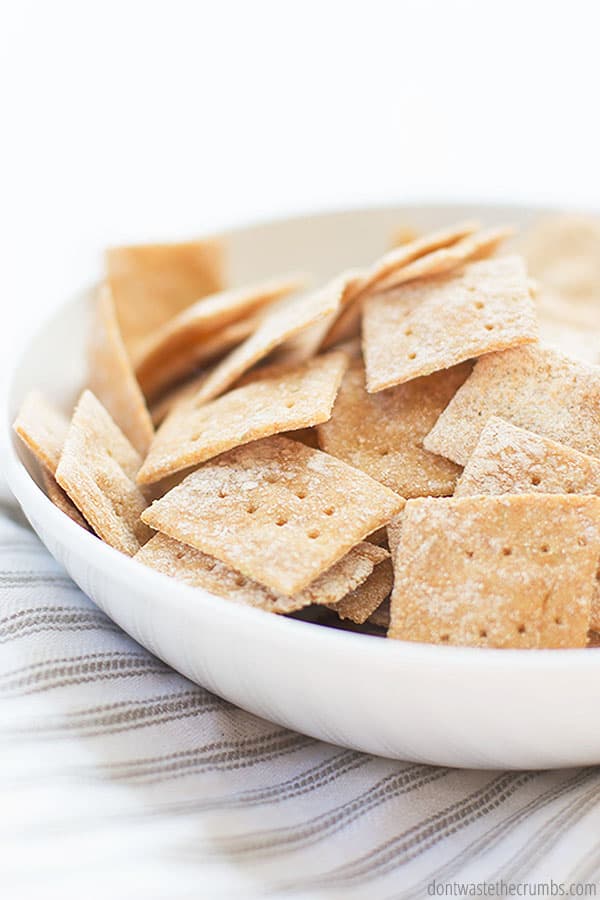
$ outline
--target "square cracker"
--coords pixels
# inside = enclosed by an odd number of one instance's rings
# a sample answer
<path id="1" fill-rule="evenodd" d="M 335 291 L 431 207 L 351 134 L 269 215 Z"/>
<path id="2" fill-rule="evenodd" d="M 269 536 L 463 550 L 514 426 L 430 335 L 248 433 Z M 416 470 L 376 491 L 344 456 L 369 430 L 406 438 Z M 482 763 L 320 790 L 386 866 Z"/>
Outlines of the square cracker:
<path id="1" fill-rule="evenodd" d="M 367 377 L 367 390 L 372 393 L 451 366 L 474 357 L 534 341 L 538 335 L 534 304 L 529 292 L 525 267 L 520 257 L 511 256 L 470 263 L 453 273 L 411 282 L 391 292 L 370 297 L 365 303 L 363 319 L 363 347 Z"/>
<path id="2" fill-rule="evenodd" d="M 164 422 L 157 433 L 137 478 L 139 484 L 152 483 L 182 469 L 199 464 L 234 447 L 281 432 L 313 426 L 329 417 L 348 359 L 344 353 L 333 352 L 313 359 L 299 366 L 274 372 L 236 389 L 206 404 L 197 404 L 194 397 L 176 407 Z"/>
<path id="3" fill-rule="evenodd" d="M 363 473 L 326 454 L 281 436 L 273 436 L 229 451 L 190 474 L 183 482 L 151 506 L 143 515 L 143 520 L 154 528 L 220 559 L 247 576 L 288 596 L 298 593 L 370 533 L 385 523 L 404 506 L 404 500 Z"/>
<path id="4" fill-rule="evenodd" d="M 291 338 L 299 334 L 337 310 L 341 301 L 341 297 L 346 287 L 346 274 L 328 283 L 321 289 L 304 296 L 285 298 L 268 312 L 255 332 L 220 363 L 208 376 L 198 395 L 198 401 L 203 402 L 212 399 L 222 393 L 256 363 L 263 359 L 273 350 Z"/>
<path id="5" fill-rule="evenodd" d="M 122 339 L 115 311 L 114 301 L 108 284 L 103 284 L 96 299 L 95 313 L 88 341 L 89 388 L 99 400 L 140 455 L 144 456 L 153 438 L 154 432 L 151 418 Z"/>
<path id="6" fill-rule="evenodd" d="M 154 394 L 166 384 L 158 384 L 159 380 L 157 373 L 174 371 L 176 361 L 179 378 L 198 365 L 198 359 L 207 358 L 202 346 L 209 340 L 214 347 L 219 335 L 235 324 L 249 317 L 254 316 L 263 308 L 300 288 L 305 280 L 300 276 L 290 275 L 272 279 L 240 288 L 227 290 L 202 298 L 163 325 L 150 335 L 136 361 L 136 374 L 145 391 L 150 387 Z"/>
<path id="7" fill-rule="evenodd" d="M 452 495 L 460 469 L 453 463 L 424 449 L 422 442 L 456 391 L 470 374 L 471 367 L 469 363 L 424 377 L 376 394 L 367 394 L 364 369 L 361 360 L 353 360 L 342 381 L 330 419 L 317 427 L 320 447 L 325 451 L 362 470 L 404 497 Z"/>
<path id="8" fill-rule="evenodd" d="M 176 314 L 205 295 L 215 293 L 223 288 L 224 250 L 222 242 L 216 239 L 181 243 L 122 246 L 108 249 L 105 256 L 107 278 L 114 295 L 118 319 L 125 345 L 134 359 L 145 338 Z"/>
<path id="9" fill-rule="evenodd" d="M 152 533 L 139 518 L 147 505 L 144 495 L 134 482 L 141 463 L 139 455 L 92 392 L 86 389 L 78 402 L 69 428 L 56 474 L 57 481 L 93 528 L 104 541 L 127 555 L 134 555 Z"/>
<path id="10" fill-rule="evenodd" d="M 339 314 L 335 315 L 323 335 L 322 346 L 326 347 L 355 336 L 359 330 L 363 298 L 387 277 L 396 276 L 417 260 L 426 259 L 440 249 L 451 245 L 477 230 L 479 223 L 468 221 L 426 234 L 387 252 L 368 268 L 350 272 L 341 303 Z"/>
<path id="11" fill-rule="evenodd" d="M 340 619 L 348 619 L 356 624 L 362 624 L 367 621 L 389 595 L 393 584 L 393 571 L 391 561 L 389 557 L 376 565 L 371 575 L 360 585 L 336 603 L 326 604 L 337 613 Z"/>
<path id="12" fill-rule="evenodd" d="M 465 496 L 481 494 L 530 493 L 592 494 L 600 496 L 600 460 L 581 453 L 571 448 L 512 425 L 498 417 L 490 417 L 457 485 L 455 496 Z M 600 567 L 597 573 L 592 603 L 590 628 L 600 629 Z"/>
<path id="13" fill-rule="evenodd" d="M 593 585 L 600 548 L 600 498 L 593 496 L 530 494 L 413 500 L 406 503 L 400 544 L 397 551 L 389 637 L 413 641 L 497 648 L 555 648 L 582 647 L 586 645 Z"/>
<path id="14" fill-rule="evenodd" d="M 478 361 L 469 377 L 450 402 L 425 440 L 424 445 L 428 450 L 445 456 L 464 466 L 476 445 L 482 430 L 488 419 L 494 415 L 505 419 L 516 425 L 593 456 L 600 457 L 600 368 L 573 360 L 550 348 L 538 344 L 491 354 Z"/>
<path id="15" fill-rule="evenodd" d="M 368 579 L 374 569 L 387 555 L 386 551 L 365 543 L 358 544 L 329 569 L 324 572 L 301 592 L 290 597 L 275 592 L 236 571 L 226 564 L 200 551 L 158 532 L 136 555 L 137 560 L 163 573 L 194 587 L 200 587 L 225 598 L 274 613 L 289 613 L 312 604 L 335 603 Z"/>

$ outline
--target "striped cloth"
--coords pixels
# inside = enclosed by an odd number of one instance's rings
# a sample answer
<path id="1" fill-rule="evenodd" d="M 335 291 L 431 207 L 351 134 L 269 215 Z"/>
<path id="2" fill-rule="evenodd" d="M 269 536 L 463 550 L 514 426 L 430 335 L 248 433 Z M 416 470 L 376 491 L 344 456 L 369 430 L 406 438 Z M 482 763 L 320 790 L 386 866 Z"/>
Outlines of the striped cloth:
<path id="1" fill-rule="evenodd" d="M 480 881 L 534 885 L 541 880 L 594 886 L 600 872 L 600 775 L 596 769 L 531 772 L 460 771 L 385 760 L 318 742 L 247 714 L 178 675 L 130 639 L 85 597 L 39 543 L 5 493 L 0 511 L 0 858 L 0 896 L 8 898 L 210 898 L 417 898 L 470 889 Z"/>

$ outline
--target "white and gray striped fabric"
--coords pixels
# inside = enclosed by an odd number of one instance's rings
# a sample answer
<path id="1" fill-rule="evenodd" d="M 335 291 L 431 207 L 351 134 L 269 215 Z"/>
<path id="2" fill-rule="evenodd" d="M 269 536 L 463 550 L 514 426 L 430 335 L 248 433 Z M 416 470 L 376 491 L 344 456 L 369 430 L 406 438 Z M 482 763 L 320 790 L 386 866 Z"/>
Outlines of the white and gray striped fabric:
<path id="1" fill-rule="evenodd" d="M 0 514 L 0 896 L 8 898 L 218 898 L 222 897 L 361 898 L 427 897 L 481 882 L 528 883 L 595 883 L 600 873 L 600 772 L 596 769 L 531 772 L 461 771 L 383 760 L 315 741 L 244 713 L 175 673 L 129 638 L 86 598 L 47 553 L 4 492 Z"/>

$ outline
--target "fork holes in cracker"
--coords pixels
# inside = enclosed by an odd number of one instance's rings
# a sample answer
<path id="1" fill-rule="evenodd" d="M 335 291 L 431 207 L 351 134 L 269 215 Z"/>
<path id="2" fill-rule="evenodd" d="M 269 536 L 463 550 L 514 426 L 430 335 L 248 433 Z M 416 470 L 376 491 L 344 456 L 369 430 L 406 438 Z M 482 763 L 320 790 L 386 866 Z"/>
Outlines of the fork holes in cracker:
<path id="1" fill-rule="evenodd" d="M 416 358 L 416 353 L 414 352 L 408 354 L 408 359 L 413 360 Z"/>
<path id="2" fill-rule="evenodd" d="M 489 323 L 485 325 L 485 329 L 489 331 L 491 331 L 494 329 L 494 325 Z"/>
<path id="3" fill-rule="evenodd" d="M 479 634 L 480 638 L 487 638 L 487 631 L 484 629 L 480 629 Z"/>
<path id="4" fill-rule="evenodd" d="M 335 511 L 333 507 L 328 507 L 324 509 L 324 514 L 328 516 L 329 516 L 333 515 Z"/>
<path id="5" fill-rule="evenodd" d="M 480 310 L 483 309 L 485 304 L 481 301 L 476 301 L 475 304 L 475 308 Z"/>
<path id="6" fill-rule="evenodd" d="M 540 485 L 541 481 L 540 477 L 536 475 L 533 475 L 531 479 L 531 484 L 535 486 L 536 486 Z"/>
<path id="7" fill-rule="evenodd" d="M 288 400 L 286 403 L 286 408 L 291 409 L 295 406 L 295 401 L 291 400 Z"/>
<path id="8" fill-rule="evenodd" d="M 543 544 L 542 546 L 541 544 L 540 551 L 543 553 L 548 553 L 549 551 L 549 547 L 547 544 Z"/>
<path id="9" fill-rule="evenodd" d="M 319 537 L 320 533 L 317 529 L 311 529 L 307 534 L 308 538 L 311 539 L 315 539 Z"/>
<path id="10" fill-rule="evenodd" d="M 276 523 L 277 526 L 283 526 L 288 523 L 288 519 L 282 516 L 281 516 L 277 518 Z"/>
<path id="11" fill-rule="evenodd" d="M 297 498 L 301 500 L 305 499 L 307 495 L 306 491 L 301 490 L 296 493 Z"/>
<path id="12" fill-rule="evenodd" d="M 502 554 L 505 556 L 510 556 L 512 553 L 512 548 L 510 547 L 504 547 L 502 551 Z"/>
<path id="13" fill-rule="evenodd" d="M 519 634 L 523 634 L 526 632 L 526 628 L 524 624 L 520 624 L 517 630 Z"/>

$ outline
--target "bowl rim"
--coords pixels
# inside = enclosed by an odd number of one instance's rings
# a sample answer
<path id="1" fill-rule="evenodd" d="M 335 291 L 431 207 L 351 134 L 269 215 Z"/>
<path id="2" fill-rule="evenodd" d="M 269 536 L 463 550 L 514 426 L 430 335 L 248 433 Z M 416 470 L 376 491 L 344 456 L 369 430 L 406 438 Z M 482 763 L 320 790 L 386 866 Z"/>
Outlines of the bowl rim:
<path id="1" fill-rule="evenodd" d="M 89 283 L 52 308 L 44 316 L 18 334 L 5 366 L 0 403 L 2 422 L 0 429 L 0 458 L 9 488 L 23 509 L 34 508 L 63 545 L 71 546 L 93 566 L 111 570 L 122 583 L 135 585 L 153 595 L 161 594 L 167 602 L 188 606 L 202 596 L 202 602 L 213 606 L 215 614 L 225 628 L 229 622 L 240 622 L 251 628 L 260 629 L 262 639 L 301 641 L 306 651 L 326 645 L 332 655 L 361 653 L 362 661 L 374 654 L 376 664 L 399 662 L 410 664 L 417 661 L 437 667 L 468 668 L 483 666 L 487 669 L 520 666 L 524 672 L 536 673 L 565 668 L 570 671 L 575 667 L 593 672 L 600 666 L 600 653 L 596 663 L 588 648 L 530 650 L 468 647 L 396 640 L 329 627 L 272 613 L 223 598 L 206 590 L 181 583 L 121 553 L 74 522 L 53 504 L 26 468 L 17 451 L 17 439 L 12 426 L 12 397 L 22 361 L 33 341 L 39 339 L 53 321 L 64 315 L 68 306 L 84 303 L 89 291 Z M 310 212 L 289 213 L 240 223 L 210 232 L 210 236 L 222 236 L 286 222 L 327 217 L 340 214 L 354 215 L 385 210 L 420 207 L 432 210 L 486 208 L 516 214 L 522 212 L 541 214 L 560 213 L 560 208 L 532 202 L 512 204 L 506 202 L 445 199 L 441 202 L 409 198 L 401 201 L 351 206 L 330 207 Z"/>

